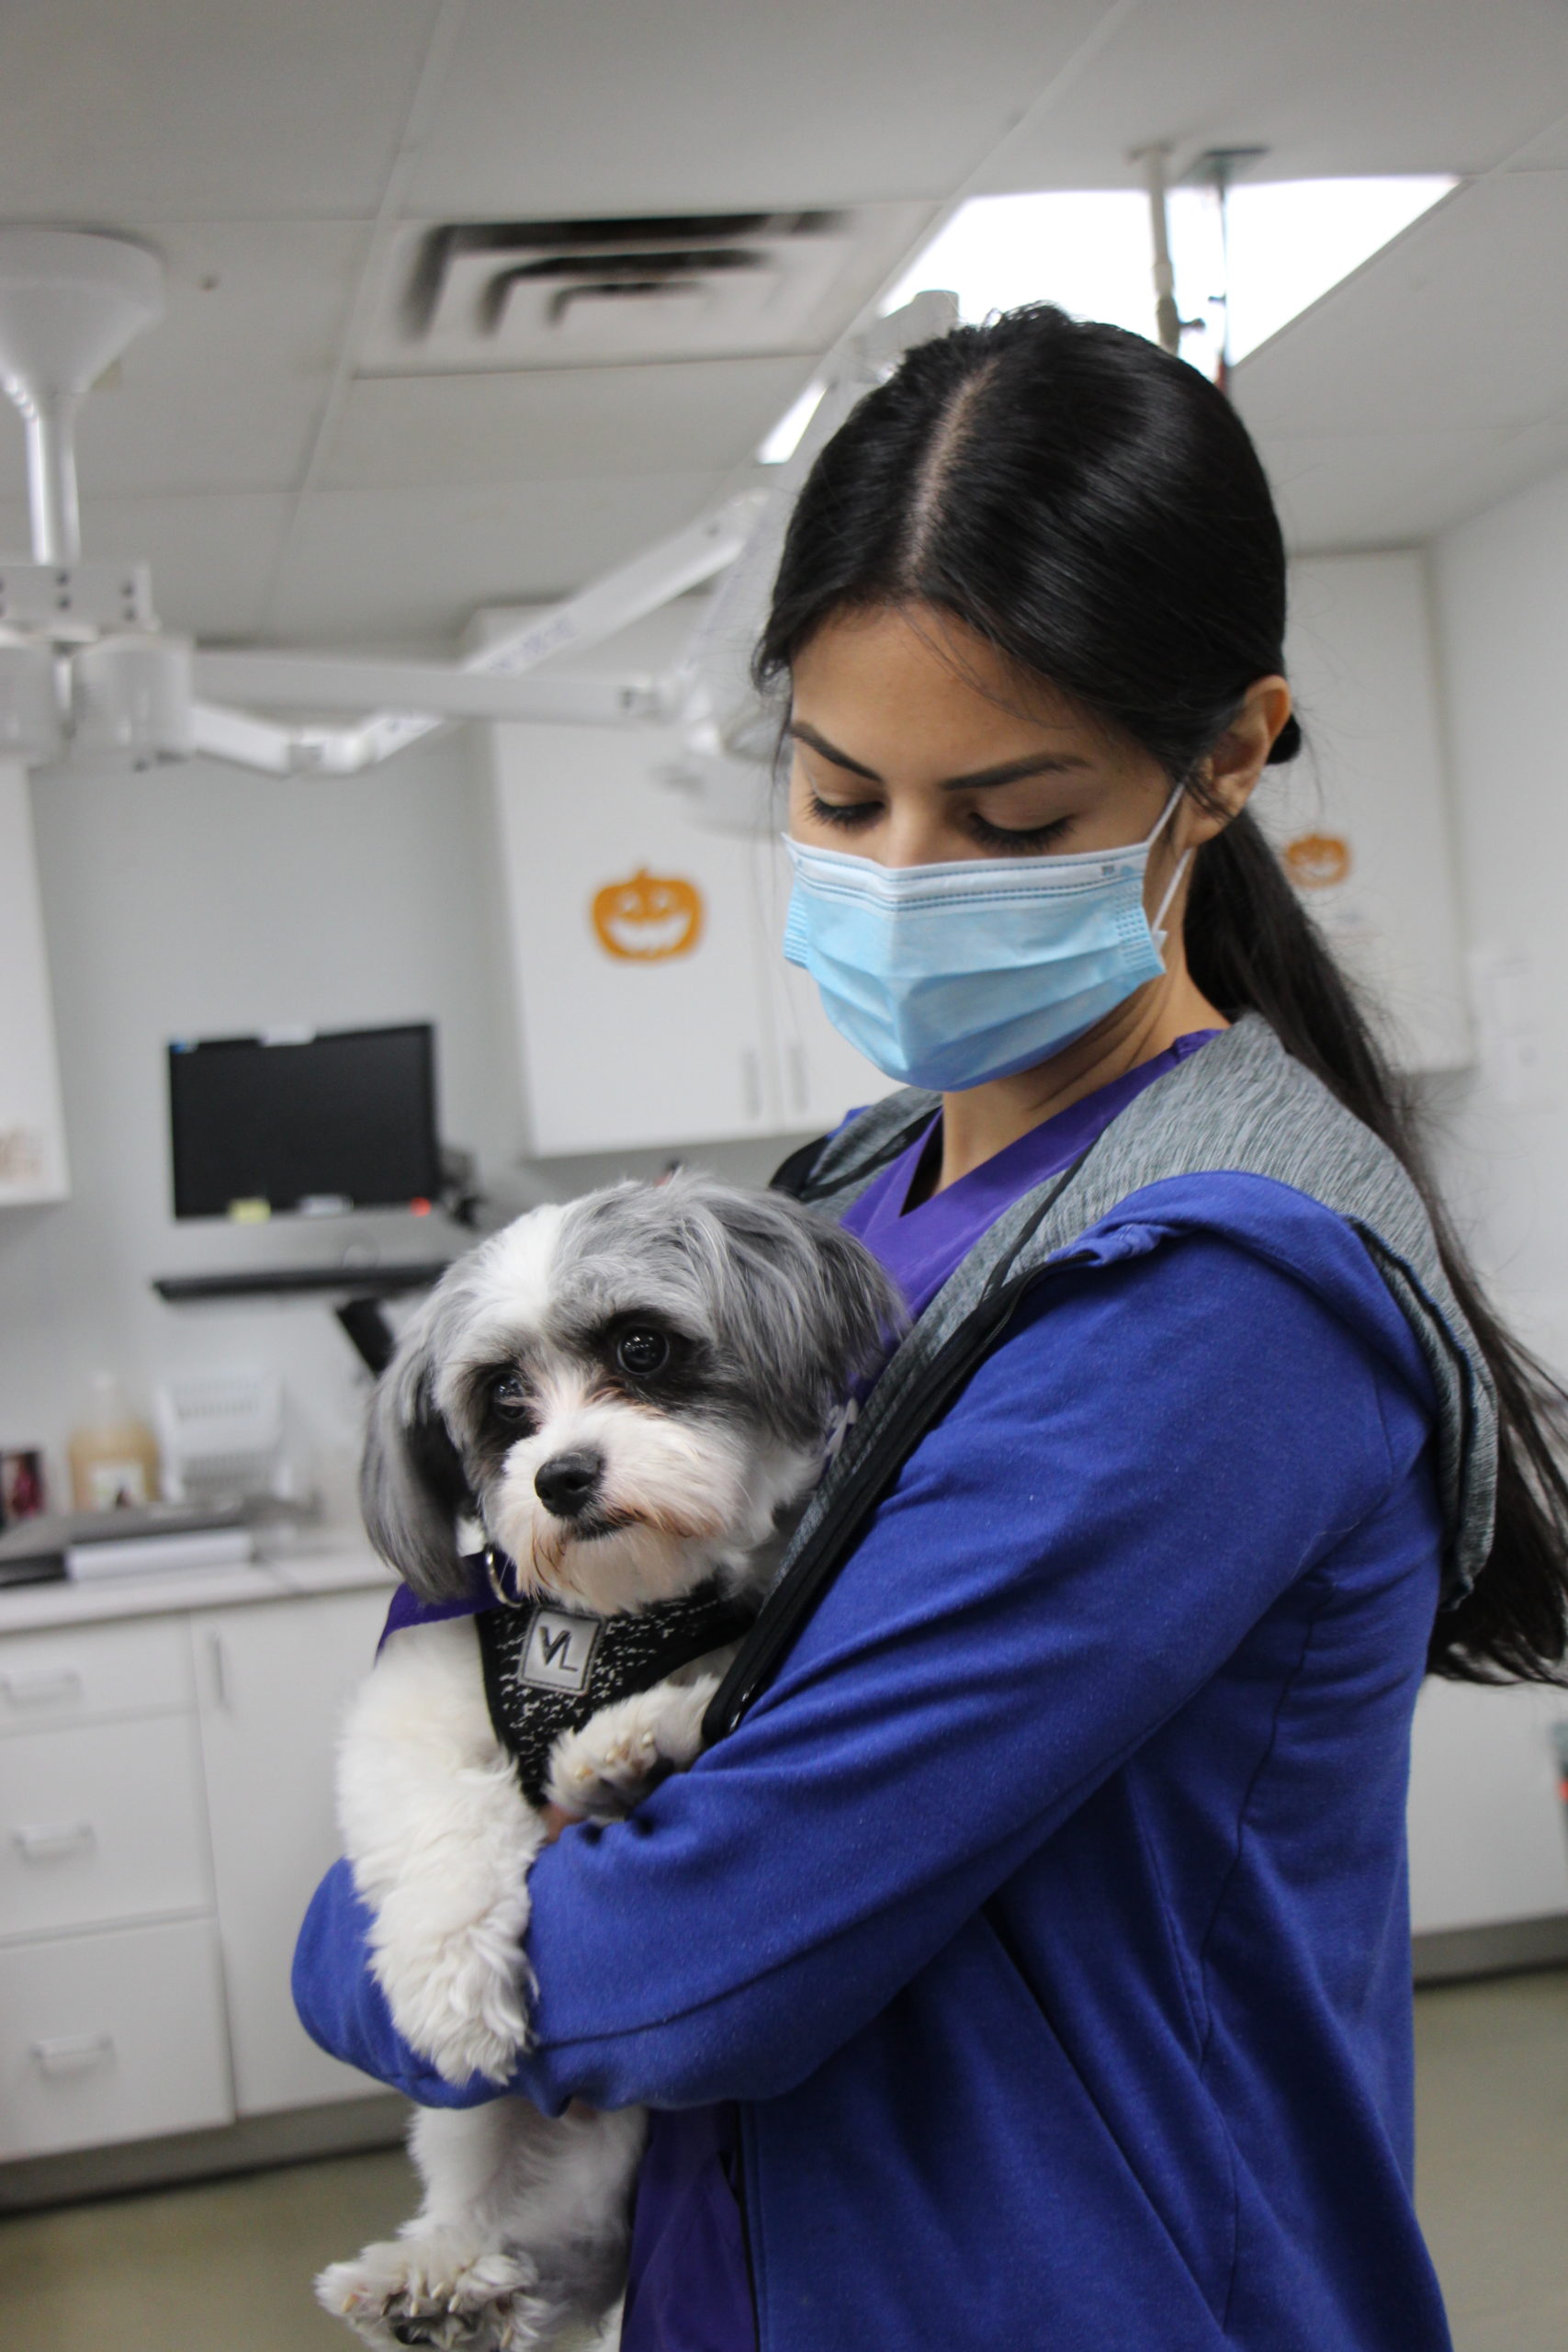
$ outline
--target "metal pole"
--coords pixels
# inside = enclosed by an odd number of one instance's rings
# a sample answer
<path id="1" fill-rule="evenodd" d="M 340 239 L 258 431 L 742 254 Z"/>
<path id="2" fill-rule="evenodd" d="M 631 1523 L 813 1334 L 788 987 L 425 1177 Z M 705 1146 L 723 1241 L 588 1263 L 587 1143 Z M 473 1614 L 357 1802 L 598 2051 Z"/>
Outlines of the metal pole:
<path id="1" fill-rule="evenodd" d="M 1259 146 L 1209 150 L 1200 157 L 1194 175 L 1212 189 L 1217 205 L 1222 264 L 1221 334 L 1214 380 L 1220 390 L 1228 393 L 1232 370 L 1231 342 L 1231 286 L 1228 198 L 1238 172 L 1265 155 L 1269 150 Z"/>
<path id="2" fill-rule="evenodd" d="M 1174 271 L 1169 253 L 1166 168 L 1169 151 L 1164 144 L 1155 143 L 1135 152 L 1134 159 L 1143 162 L 1149 202 L 1154 256 L 1153 271 L 1157 340 L 1165 352 L 1180 355 L 1181 323 L 1175 296 Z"/>
<path id="3" fill-rule="evenodd" d="M 12 390 L 26 424 L 32 551 L 36 561 L 62 567 L 74 564 L 81 556 L 81 541 L 73 434 L 77 396 L 66 393 L 17 392 Z"/>

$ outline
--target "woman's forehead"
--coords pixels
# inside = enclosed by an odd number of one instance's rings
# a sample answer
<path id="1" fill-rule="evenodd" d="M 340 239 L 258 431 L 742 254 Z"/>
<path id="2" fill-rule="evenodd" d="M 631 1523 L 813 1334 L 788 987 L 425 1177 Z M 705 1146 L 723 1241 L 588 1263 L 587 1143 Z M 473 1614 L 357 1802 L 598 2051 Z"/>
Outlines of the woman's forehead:
<path id="1" fill-rule="evenodd" d="M 881 782 L 917 769 L 924 779 L 944 781 L 1043 751 L 1067 760 L 1102 763 L 1114 744 L 1113 734 L 1095 714 L 1054 685 L 1013 662 L 957 617 L 926 605 L 848 611 L 827 619 L 801 650 L 792 670 L 791 732 L 799 740 Z"/>
<path id="2" fill-rule="evenodd" d="M 900 605 L 834 615 L 813 631 L 792 665 L 792 717 L 832 740 L 832 724 L 856 723 L 905 735 L 918 727 L 996 741 L 1016 741 L 1024 735 L 1032 747 L 1047 735 L 1079 743 L 1102 737 L 1102 726 L 1073 697 L 1010 660 L 964 621 L 930 605 Z"/>

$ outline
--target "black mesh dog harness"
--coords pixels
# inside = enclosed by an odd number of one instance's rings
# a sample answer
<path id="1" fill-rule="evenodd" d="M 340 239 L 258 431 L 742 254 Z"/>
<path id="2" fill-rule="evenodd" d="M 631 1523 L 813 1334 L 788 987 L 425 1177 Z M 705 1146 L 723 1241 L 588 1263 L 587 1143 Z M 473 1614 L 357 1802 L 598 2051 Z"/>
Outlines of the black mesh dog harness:
<path id="1" fill-rule="evenodd" d="M 579 1728 L 602 1708 L 615 1701 L 646 1690 L 685 1665 L 744 1634 L 754 1622 L 756 1608 L 722 1593 L 715 1578 L 676 1599 L 608 1617 L 592 1616 L 573 1601 L 514 1600 L 515 1572 L 502 1555 L 487 1555 L 490 1579 L 500 1605 L 483 1609 L 475 1617 L 487 1699 L 494 1730 L 515 1761 L 524 1794 L 534 1806 L 543 1805 L 552 1747 L 561 1734 Z"/>

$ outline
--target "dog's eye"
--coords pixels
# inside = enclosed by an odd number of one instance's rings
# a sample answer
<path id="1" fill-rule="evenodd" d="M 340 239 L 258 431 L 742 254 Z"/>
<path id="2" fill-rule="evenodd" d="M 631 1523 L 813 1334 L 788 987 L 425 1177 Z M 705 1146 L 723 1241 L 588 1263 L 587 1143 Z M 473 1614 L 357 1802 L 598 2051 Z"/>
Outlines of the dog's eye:
<path id="1" fill-rule="evenodd" d="M 502 1418 L 511 1420 L 521 1420 L 529 1417 L 530 1401 L 527 1390 L 520 1375 L 514 1373 L 502 1373 L 492 1381 L 490 1390 L 490 1401 L 493 1409 Z"/>
<path id="2" fill-rule="evenodd" d="M 665 1366 L 670 1355 L 669 1340 L 661 1332 L 647 1327 L 634 1327 L 622 1333 L 616 1344 L 616 1360 L 621 1369 L 632 1376 L 645 1378 L 656 1374 Z"/>

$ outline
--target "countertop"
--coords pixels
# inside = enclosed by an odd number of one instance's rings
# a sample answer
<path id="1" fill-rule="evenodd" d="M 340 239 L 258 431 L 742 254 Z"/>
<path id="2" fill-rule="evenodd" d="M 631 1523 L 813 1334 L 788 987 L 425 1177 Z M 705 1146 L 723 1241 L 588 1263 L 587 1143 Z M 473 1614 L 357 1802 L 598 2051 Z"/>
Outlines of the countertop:
<path id="1" fill-rule="evenodd" d="M 80 1583 L 62 1579 L 0 1589 L 0 1635 L 149 1615 L 360 1589 L 384 1589 L 389 1596 L 398 1580 L 370 1549 L 363 1535 L 321 1532 L 276 1545 L 252 1563 L 235 1566 L 184 1569 Z"/>

